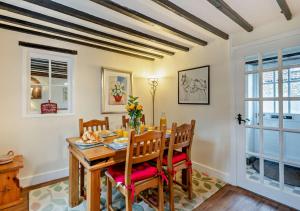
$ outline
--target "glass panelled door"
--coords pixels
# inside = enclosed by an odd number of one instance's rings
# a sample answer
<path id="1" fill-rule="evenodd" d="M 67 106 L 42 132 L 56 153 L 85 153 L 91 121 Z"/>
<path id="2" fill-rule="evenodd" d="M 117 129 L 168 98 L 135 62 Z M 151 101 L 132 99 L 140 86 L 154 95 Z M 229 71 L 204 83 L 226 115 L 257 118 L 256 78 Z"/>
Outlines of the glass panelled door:
<path id="1" fill-rule="evenodd" d="M 243 140 L 240 147 L 241 151 L 239 158 L 243 161 L 238 163 L 239 166 L 238 171 L 238 185 L 265 196 L 300 209 L 300 46 L 298 47 L 286 48 L 244 56 L 243 67 L 244 83 L 243 110 L 245 126 L 241 125 L 243 131 L 240 135 Z"/>

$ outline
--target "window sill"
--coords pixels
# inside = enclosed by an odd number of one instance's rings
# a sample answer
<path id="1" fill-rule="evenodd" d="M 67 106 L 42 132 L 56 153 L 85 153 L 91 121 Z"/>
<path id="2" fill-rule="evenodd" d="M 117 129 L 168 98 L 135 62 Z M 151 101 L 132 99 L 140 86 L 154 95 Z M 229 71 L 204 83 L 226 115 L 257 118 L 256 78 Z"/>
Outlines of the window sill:
<path id="1" fill-rule="evenodd" d="M 61 113 L 45 114 L 38 114 L 40 113 L 34 114 L 34 113 L 32 114 L 24 114 L 23 117 L 26 118 L 42 118 L 53 117 L 57 117 L 72 116 L 76 114 L 72 113 Z"/>

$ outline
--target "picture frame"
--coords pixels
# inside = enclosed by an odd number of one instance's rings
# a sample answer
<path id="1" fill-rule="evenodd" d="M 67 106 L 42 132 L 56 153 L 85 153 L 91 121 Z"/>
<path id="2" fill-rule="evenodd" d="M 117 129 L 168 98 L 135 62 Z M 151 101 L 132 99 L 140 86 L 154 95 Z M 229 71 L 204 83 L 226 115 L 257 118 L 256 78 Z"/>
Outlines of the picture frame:
<path id="1" fill-rule="evenodd" d="M 210 105 L 210 67 L 211 66 L 207 65 L 206 66 L 202 66 L 183 70 L 178 71 L 178 104 L 183 104 L 206 105 Z"/>
<path id="2" fill-rule="evenodd" d="M 126 106 L 129 95 L 132 95 L 132 72 L 120 70 L 117 70 L 112 68 L 102 67 L 101 70 L 101 114 L 109 114 L 126 113 L 125 105 Z"/>

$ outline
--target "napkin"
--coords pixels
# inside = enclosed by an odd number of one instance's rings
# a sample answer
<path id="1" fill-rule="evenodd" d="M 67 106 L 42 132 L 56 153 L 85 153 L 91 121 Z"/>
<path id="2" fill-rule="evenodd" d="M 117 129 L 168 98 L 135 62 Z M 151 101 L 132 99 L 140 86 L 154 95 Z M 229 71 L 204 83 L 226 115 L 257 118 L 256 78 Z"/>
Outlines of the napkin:
<path id="1" fill-rule="evenodd" d="M 123 144 L 115 143 L 111 143 L 106 145 L 108 146 L 108 147 L 114 150 L 121 150 L 127 148 L 127 143 Z"/>

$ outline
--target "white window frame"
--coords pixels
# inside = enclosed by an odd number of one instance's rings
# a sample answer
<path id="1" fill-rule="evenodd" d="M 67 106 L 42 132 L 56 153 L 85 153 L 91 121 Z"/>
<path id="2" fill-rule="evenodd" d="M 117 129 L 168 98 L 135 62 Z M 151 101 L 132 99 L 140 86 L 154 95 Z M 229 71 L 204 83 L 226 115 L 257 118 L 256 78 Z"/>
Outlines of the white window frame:
<path id="1" fill-rule="evenodd" d="M 37 49 L 25 48 L 23 50 L 23 87 L 22 85 L 23 93 L 23 117 L 42 117 L 63 116 L 74 115 L 74 72 L 75 56 L 67 54 Z M 60 110 L 55 114 L 42 114 L 39 112 L 32 112 L 30 108 L 31 98 L 31 85 L 30 81 L 31 75 L 31 57 L 52 60 L 63 61 L 68 63 L 68 68 L 67 72 L 68 76 L 68 110 Z M 51 100 L 51 76 L 49 73 L 49 97 Z M 50 69 L 51 67 L 51 63 L 49 63 Z"/>

